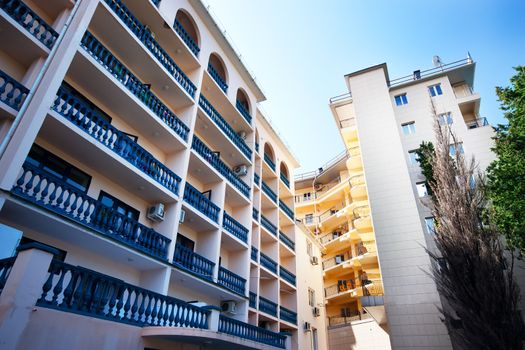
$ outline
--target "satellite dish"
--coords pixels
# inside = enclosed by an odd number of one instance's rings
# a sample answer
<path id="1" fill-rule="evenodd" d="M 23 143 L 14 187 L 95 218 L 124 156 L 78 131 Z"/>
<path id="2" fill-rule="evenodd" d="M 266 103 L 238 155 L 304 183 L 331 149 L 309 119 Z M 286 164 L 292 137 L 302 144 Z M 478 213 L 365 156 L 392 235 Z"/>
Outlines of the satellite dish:
<path id="1" fill-rule="evenodd" d="M 436 67 L 440 67 L 442 66 L 442 62 L 440 57 L 438 55 L 434 55 L 432 61 L 433 61 L 433 65 Z"/>

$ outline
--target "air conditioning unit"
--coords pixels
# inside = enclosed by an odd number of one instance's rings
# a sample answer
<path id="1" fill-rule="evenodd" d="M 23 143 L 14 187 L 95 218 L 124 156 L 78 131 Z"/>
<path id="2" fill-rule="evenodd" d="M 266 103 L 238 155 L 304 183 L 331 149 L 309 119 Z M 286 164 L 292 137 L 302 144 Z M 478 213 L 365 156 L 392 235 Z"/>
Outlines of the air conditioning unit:
<path id="1" fill-rule="evenodd" d="M 186 213 L 185 210 L 181 209 L 179 223 L 183 223 L 184 222 Z"/>
<path id="2" fill-rule="evenodd" d="M 147 217 L 151 220 L 158 222 L 163 221 L 164 219 L 165 213 L 164 208 L 164 204 L 160 203 L 158 203 L 148 208 Z"/>
<path id="3" fill-rule="evenodd" d="M 241 139 L 246 140 L 247 134 L 245 131 L 241 131 L 237 133 L 239 134 L 238 135 Z"/>
<path id="4" fill-rule="evenodd" d="M 314 265 L 318 265 L 319 261 L 318 263 L 318 257 L 314 256 L 311 256 L 310 259 L 311 264 Z"/>
<path id="5" fill-rule="evenodd" d="M 235 301 L 225 301 L 221 303 L 221 308 L 222 312 L 223 312 L 234 315 L 235 313 L 236 315 L 236 306 L 237 306 Z"/>
<path id="6" fill-rule="evenodd" d="M 246 165 L 238 165 L 240 166 L 236 166 L 233 170 L 234 174 L 238 176 L 243 176 L 247 175 L 248 169 Z"/>
<path id="7" fill-rule="evenodd" d="M 308 322 L 304 322 L 304 324 L 303 328 L 305 332 L 310 331 L 311 331 L 311 324 Z"/>
<path id="8" fill-rule="evenodd" d="M 313 316 L 318 317 L 320 316 L 320 309 L 318 307 L 314 307 L 312 308 Z"/>

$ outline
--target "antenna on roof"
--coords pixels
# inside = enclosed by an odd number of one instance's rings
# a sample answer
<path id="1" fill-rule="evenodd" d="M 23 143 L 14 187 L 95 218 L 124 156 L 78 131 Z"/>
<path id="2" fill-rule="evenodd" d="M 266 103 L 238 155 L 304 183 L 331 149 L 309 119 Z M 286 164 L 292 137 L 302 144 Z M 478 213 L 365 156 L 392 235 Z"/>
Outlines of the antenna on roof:
<path id="1" fill-rule="evenodd" d="M 443 64 L 441 59 L 438 55 L 434 55 L 432 61 L 433 61 L 433 65 L 436 67 L 440 67 L 442 70 L 442 66 Z"/>

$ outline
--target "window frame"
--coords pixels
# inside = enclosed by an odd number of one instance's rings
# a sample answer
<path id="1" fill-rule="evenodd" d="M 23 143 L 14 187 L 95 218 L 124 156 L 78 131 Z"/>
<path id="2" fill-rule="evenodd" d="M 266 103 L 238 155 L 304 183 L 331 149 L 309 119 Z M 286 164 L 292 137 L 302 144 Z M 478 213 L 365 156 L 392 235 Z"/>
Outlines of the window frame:
<path id="1" fill-rule="evenodd" d="M 416 133 L 416 125 L 415 121 L 409 121 L 411 122 L 402 123 L 401 126 L 402 131 L 404 136 L 407 136 L 412 135 Z"/>
<path id="2" fill-rule="evenodd" d="M 407 105 L 408 103 L 407 93 L 403 93 L 394 96 L 394 99 L 396 106 L 400 106 Z"/>
<path id="3" fill-rule="evenodd" d="M 178 232 L 176 238 L 176 245 L 180 245 L 192 251 L 193 253 L 195 250 L 195 241 L 182 234 Z"/>
<path id="4" fill-rule="evenodd" d="M 443 95 L 443 90 L 441 86 L 441 83 L 436 83 L 438 84 L 434 84 L 427 87 L 428 89 L 428 91 L 431 97 L 434 97 Z"/>
<path id="5" fill-rule="evenodd" d="M 308 288 L 308 302 L 309 306 L 314 307 L 316 306 L 316 294 L 314 289 L 309 287 Z"/>
<path id="6" fill-rule="evenodd" d="M 416 191 L 418 195 L 419 198 L 423 198 L 428 196 L 428 190 L 427 185 L 425 181 L 421 181 L 423 182 L 416 182 Z M 424 192 L 421 192 L 420 189 L 424 189 Z"/>
<path id="7" fill-rule="evenodd" d="M 446 125 L 452 125 L 454 121 L 453 118 L 452 114 L 451 112 L 448 112 L 444 113 L 438 114 L 438 121 L 439 125 L 443 126 Z"/>
<path id="8" fill-rule="evenodd" d="M 410 165 L 412 166 L 419 165 L 419 158 L 417 156 L 417 150 L 412 150 L 408 151 Z M 414 155 L 414 157 L 411 156 Z"/>
<path id="9" fill-rule="evenodd" d="M 454 143 L 449 145 L 449 154 L 451 157 L 455 157 L 458 150 L 456 146 L 457 145 L 459 145 L 459 148 L 460 154 L 464 154 L 465 153 L 463 145 L 463 142 L 457 142 L 459 143 Z M 454 152 L 451 151 L 454 150 Z"/>
<path id="10" fill-rule="evenodd" d="M 103 190 L 100 190 L 98 198 L 98 201 L 103 205 L 114 210 L 120 214 L 128 218 L 134 219 L 138 222 L 140 218 L 140 210 L 139 210 L 128 204 L 116 197 Z M 113 201 L 113 205 L 110 207 L 103 203 L 102 197 L 107 197 Z M 120 206 L 126 210 L 126 214 L 121 213 L 118 209 Z M 134 216 L 129 216 L 130 212 Z"/>
<path id="11" fill-rule="evenodd" d="M 430 217 L 426 217 L 424 218 L 425 222 L 425 225 L 426 233 L 430 235 L 434 235 L 435 222 L 435 218 L 432 216 Z M 429 219 L 432 223 L 431 227 L 429 224 Z"/>

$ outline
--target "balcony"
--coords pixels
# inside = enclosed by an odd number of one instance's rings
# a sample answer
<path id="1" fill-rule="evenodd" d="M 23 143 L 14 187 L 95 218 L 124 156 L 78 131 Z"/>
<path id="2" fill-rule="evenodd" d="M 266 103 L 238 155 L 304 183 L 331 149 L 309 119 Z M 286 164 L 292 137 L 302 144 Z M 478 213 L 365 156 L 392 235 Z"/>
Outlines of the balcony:
<path id="1" fill-rule="evenodd" d="M 290 182 L 288 178 L 282 173 L 280 175 L 280 179 L 286 186 L 286 187 L 290 188 Z"/>
<path id="2" fill-rule="evenodd" d="M 194 252 L 190 249 L 183 246 L 179 244 L 176 244 L 174 254 L 173 261 L 173 265 L 184 270 L 197 275 L 197 276 L 210 281 L 213 279 L 213 274 L 215 263 Z"/>
<path id="3" fill-rule="evenodd" d="M 282 242 L 293 251 L 295 251 L 295 245 L 294 241 L 293 241 L 281 231 L 279 231 L 279 238 L 281 241 Z"/>
<path id="4" fill-rule="evenodd" d="M 263 312 L 272 316 L 277 317 L 277 311 L 278 305 L 270 300 L 263 297 L 259 296 L 259 311 Z"/>
<path id="5" fill-rule="evenodd" d="M 217 111 L 207 99 L 202 95 L 201 95 L 199 99 L 199 105 L 205 112 L 208 116 L 214 123 L 216 125 L 247 159 L 250 163 L 251 161 L 252 152 L 245 142 L 237 133 L 228 123 Z"/>
<path id="6" fill-rule="evenodd" d="M 474 129 L 490 125 L 485 117 L 481 117 L 483 118 L 478 118 L 474 120 L 466 121 L 465 122 L 467 129 Z"/>
<path id="7" fill-rule="evenodd" d="M 220 208 L 198 190 L 186 181 L 183 200 L 203 214 L 214 222 L 218 224 L 218 219 Z"/>
<path id="8" fill-rule="evenodd" d="M 13 110 L 18 111 L 20 108 L 30 90 L 24 86 L 11 77 L 6 73 L 0 70 L 0 101 L 13 109 Z M 3 114 L 3 112 L 0 112 L 0 118 Z"/>
<path id="9" fill-rule="evenodd" d="M 194 134 L 192 144 L 192 149 L 211 165 L 215 169 L 229 182 L 247 198 L 249 198 L 250 188 L 236 175 L 233 172 L 217 155 L 213 152 Z"/>
<path id="10" fill-rule="evenodd" d="M 98 142 L 101 145 L 110 150 L 127 161 L 131 165 L 174 194 L 178 195 L 181 178 L 160 162 L 151 154 L 139 145 L 126 134 L 117 129 L 108 122 L 106 116 L 99 109 L 95 109 L 89 101 L 83 99 L 77 94 L 73 94 L 70 89 L 63 85 L 59 89 L 54 102 L 51 108 Z"/>
<path id="11" fill-rule="evenodd" d="M 323 264 L 323 269 L 325 270 L 344 263 L 349 261 L 353 258 L 352 253 L 350 250 L 347 251 L 341 254 L 339 254 L 331 258 L 324 260 L 322 266 Z"/>
<path id="12" fill-rule="evenodd" d="M 297 313 L 282 306 L 280 306 L 279 315 L 280 319 L 287 322 L 297 325 Z"/>
<path id="13" fill-rule="evenodd" d="M 277 227 L 273 224 L 263 215 L 261 215 L 261 225 L 267 230 L 274 235 L 277 236 Z"/>
<path id="14" fill-rule="evenodd" d="M 292 273 L 283 267 L 281 265 L 279 268 L 280 272 L 279 274 L 282 279 L 283 279 L 287 282 L 295 286 L 296 284 L 296 276 Z"/>
<path id="15" fill-rule="evenodd" d="M 245 295 L 245 288 L 246 280 L 240 276 L 236 274 L 221 266 L 219 266 L 218 284 L 234 292 L 243 296 Z"/>
<path id="16" fill-rule="evenodd" d="M 275 192 L 263 181 L 262 182 L 262 189 L 265 194 L 274 202 L 277 203 L 277 196 Z"/>
<path id="17" fill-rule="evenodd" d="M 251 123 L 252 117 L 249 113 L 245 106 L 239 101 L 237 99 L 236 104 L 236 108 L 248 123 L 249 124 Z"/>
<path id="18" fill-rule="evenodd" d="M 279 208 L 284 211 L 285 214 L 293 221 L 294 221 L 294 214 L 292 210 L 280 199 L 279 200 Z"/>
<path id="19" fill-rule="evenodd" d="M 230 233 L 242 241 L 242 242 L 247 243 L 249 230 L 224 211 L 223 218 L 223 227 L 226 231 Z"/>
<path id="20" fill-rule="evenodd" d="M 224 333 L 255 341 L 283 349 L 286 348 L 286 336 L 282 334 L 277 333 L 258 327 L 233 319 L 220 315 L 219 320 L 219 330 L 217 331 Z"/>
<path id="21" fill-rule="evenodd" d="M 170 240 L 154 230 L 141 224 L 135 220 L 121 214 L 114 209 L 106 206 L 58 178 L 33 166 L 29 162 L 25 162 L 22 167 L 21 175 L 12 189 L 11 193 L 29 202 L 73 221 L 85 227 L 134 249 L 161 260 L 166 260 Z"/>
<path id="22" fill-rule="evenodd" d="M 257 307 L 256 302 L 257 304 L 257 294 L 250 291 L 249 294 L 249 307 L 256 309 Z"/>
<path id="23" fill-rule="evenodd" d="M 252 218 L 256 221 L 258 222 L 259 220 L 259 211 L 254 207 L 252 211 Z"/>
<path id="24" fill-rule="evenodd" d="M 195 95 L 196 87 L 170 56 L 167 53 L 155 39 L 150 30 L 148 30 L 120 0 L 103 0 L 113 12 L 123 23 L 147 49 L 150 53 L 166 70 L 188 94 L 190 96 L 194 99 Z"/>
<path id="25" fill-rule="evenodd" d="M 251 259 L 255 262 L 257 263 L 258 259 L 258 256 L 259 252 L 257 248 L 253 246 L 251 246 Z"/>
<path id="26" fill-rule="evenodd" d="M 32 10 L 20 0 L 5 0 L 0 3 L 0 8 L 16 22 L 25 29 L 35 38 L 49 49 L 51 49 L 58 37 L 58 33 L 41 18 Z"/>
<path id="27" fill-rule="evenodd" d="M 260 252 L 260 264 L 267 269 L 272 272 L 276 274 L 277 274 L 277 268 L 278 264 L 272 259 L 266 255 L 264 253 Z"/>
<path id="28" fill-rule="evenodd" d="M 116 79 L 150 111 L 156 116 L 169 128 L 185 141 L 188 139 L 189 128 L 143 83 L 124 65 L 90 33 L 86 31 L 81 43 L 82 47 L 106 70 Z"/>
<path id="29" fill-rule="evenodd" d="M 254 184 L 258 185 L 259 186 L 260 186 L 260 182 L 261 182 L 260 176 L 256 173 L 254 173 Z"/>
<path id="30" fill-rule="evenodd" d="M 354 279 L 346 279 L 342 280 L 338 280 L 338 282 L 325 288 L 325 297 L 328 298 L 346 294 L 350 294 L 352 296 L 357 296 L 356 285 Z"/>
<path id="31" fill-rule="evenodd" d="M 276 170 L 276 166 L 275 164 L 270 157 L 266 154 L 264 154 L 264 158 L 265 162 L 270 168 L 272 170 L 275 172 Z"/>
<path id="32" fill-rule="evenodd" d="M 214 67 L 210 64 L 208 66 L 208 71 L 210 75 L 221 89 L 224 93 L 227 93 L 228 86 L 226 83 L 218 73 Z"/>
<path id="33" fill-rule="evenodd" d="M 258 152 L 259 152 L 259 143 L 257 142 L 255 142 L 255 151 Z"/>
<path id="34" fill-rule="evenodd" d="M 188 47 L 195 56 L 196 57 L 200 56 L 199 55 L 200 49 L 197 44 L 186 31 L 180 22 L 175 18 L 174 25 L 173 27 L 175 31 Z M 161 0 L 157 0 L 156 7 L 160 1 Z"/>

